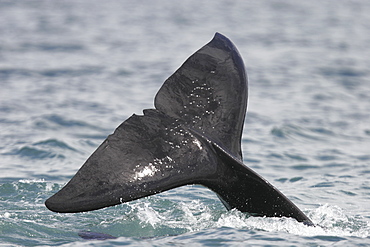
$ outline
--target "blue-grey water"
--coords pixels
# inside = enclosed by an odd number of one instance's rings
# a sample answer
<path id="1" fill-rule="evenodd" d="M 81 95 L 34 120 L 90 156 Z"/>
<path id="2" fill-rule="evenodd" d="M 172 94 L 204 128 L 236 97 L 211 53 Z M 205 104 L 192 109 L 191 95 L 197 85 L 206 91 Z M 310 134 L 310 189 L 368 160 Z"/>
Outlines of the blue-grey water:
<path id="1" fill-rule="evenodd" d="M 370 2 L 362 0 L 329 1 L 325 0 L 290 1 L 194 1 L 26 1 L 0 0 L 0 246 L 38 246 L 42 245 L 91 246 L 127 245 L 132 246 L 328 246 L 366 246 L 370 244 L 370 40 Z M 245 164 L 255 170 L 278 188 L 303 210 L 319 226 L 309 227 L 290 219 L 250 217 L 237 211 L 227 211 L 212 192 L 200 186 L 189 186 L 114 207 L 79 214 L 58 214 L 47 210 L 43 202 L 67 182 L 102 141 L 123 121 L 134 113 L 141 114 L 142 109 L 153 107 L 153 97 L 164 81 L 194 52 L 210 40 L 217 31 L 227 36 L 235 43 L 244 59 L 249 78 L 250 92 L 248 111 L 243 133 L 242 146 Z M 106 241 L 85 241 L 77 235 L 81 231 L 93 231 L 109 234 L 120 238 Z"/>

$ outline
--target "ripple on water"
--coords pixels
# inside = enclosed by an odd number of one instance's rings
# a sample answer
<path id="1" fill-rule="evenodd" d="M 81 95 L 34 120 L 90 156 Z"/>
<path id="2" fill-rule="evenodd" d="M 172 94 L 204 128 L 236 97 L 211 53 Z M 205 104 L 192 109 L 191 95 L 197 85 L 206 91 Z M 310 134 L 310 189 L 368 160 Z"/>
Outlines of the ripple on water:
<path id="1" fill-rule="evenodd" d="M 49 115 L 44 115 L 42 116 L 34 122 L 34 125 L 38 128 L 42 129 L 49 128 L 53 129 L 62 127 L 67 128 L 75 127 L 82 128 L 101 129 L 97 126 L 92 125 L 80 120 L 74 120 L 67 118 L 67 117 L 55 114 L 47 114 Z"/>
<path id="2" fill-rule="evenodd" d="M 279 127 L 274 127 L 270 132 L 272 135 L 278 138 L 287 139 L 293 139 L 302 141 L 309 140 L 321 141 L 325 141 L 328 136 L 334 136 L 335 134 L 331 131 L 324 128 L 306 128 L 299 126 L 298 126 L 291 124 L 284 124 L 283 126 Z"/>
<path id="3" fill-rule="evenodd" d="M 37 146 L 41 146 L 54 147 L 67 150 L 76 151 L 78 151 L 64 142 L 56 139 L 48 139 L 46 140 L 34 143 L 33 145 Z"/>
<path id="4" fill-rule="evenodd" d="M 318 169 L 321 167 L 317 165 L 307 164 L 298 164 L 291 167 L 294 169 L 298 170 L 302 170 L 317 169 Z"/>
<path id="5" fill-rule="evenodd" d="M 48 140 L 39 141 L 32 144 L 13 149 L 13 150 L 3 154 L 8 155 L 15 155 L 24 158 L 35 159 L 35 160 L 39 159 L 40 160 L 52 158 L 62 159 L 66 159 L 65 152 L 67 151 L 78 152 L 77 150 L 64 142 L 60 140 L 54 139 L 46 139 Z"/>
<path id="6" fill-rule="evenodd" d="M 64 155 L 60 154 L 52 153 L 54 152 L 39 149 L 32 147 L 26 146 L 19 149 L 16 149 L 10 152 L 4 154 L 7 155 L 16 155 L 25 158 L 33 159 L 37 160 L 38 159 L 40 160 L 49 158 L 53 158 L 64 159 L 65 157 Z"/>
<path id="7" fill-rule="evenodd" d="M 323 187 L 335 187 L 335 183 L 331 182 L 321 182 L 311 187 L 325 188 Z"/>
<path id="8" fill-rule="evenodd" d="M 6 182 L 0 185 L 0 205 L 8 209 L 0 214 L 1 221 L 0 230 L 7 233 L 7 242 L 18 243 L 33 241 L 35 245 L 42 243 L 65 243 L 78 240 L 78 232 L 85 231 L 100 232 L 118 237 L 122 236 L 125 241 L 142 241 L 141 236 L 155 244 L 161 244 L 172 241 L 182 239 L 181 244 L 186 239 L 193 242 L 203 237 L 203 241 L 210 241 L 210 236 L 215 235 L 215 239 L 225 242 L 235 243 L 235 239 L 244 237 L 248 244 L 252 238 L 281 238 L 281 242 L 286 240 L 284 233 L 290 233 L 289 237 L 298 236 L 325 236 L 329 238 L 335 236 L 346 239 L 346 236 L 366 237 L 369 233 L 370 227 L 363 218 L 348 215 L 344 210 L 336 206 L 324 205 L 306 212 L 318 226 L 314 227 L 309 227 L 290 218 L 277 218 L 251 217 L 236 210 L 226 211 L 220 203 L 215 203 L 216 198 L 212 199 L 214 203 L 191 200 L 184 201 L 167 198 L 183 193 L 187 193 L 191 190 L 199 190 L 199 186 L 189 186 L 184 189 L 179 188 L 177 193 L 167 193 L 167 196 L 159 195 L 97 211 L 80 214 L 56 214 L 46 210 L 43 203 L 46 198 L 61 188 L 61 184 L 49 183 L 42 179 L 34 180 L 23 179 L 16 182 Z M 267 234 L 257 234 L 261 232 L 271 232 L 271 236 Z M 202 192 L 213 193 L 202 188 Z M 324 237 L 324 241 L 331 241 Z M 123 241 L 118 238 L 119 244 Z M 244 234 L 249 234 L 247 238 Z"/>

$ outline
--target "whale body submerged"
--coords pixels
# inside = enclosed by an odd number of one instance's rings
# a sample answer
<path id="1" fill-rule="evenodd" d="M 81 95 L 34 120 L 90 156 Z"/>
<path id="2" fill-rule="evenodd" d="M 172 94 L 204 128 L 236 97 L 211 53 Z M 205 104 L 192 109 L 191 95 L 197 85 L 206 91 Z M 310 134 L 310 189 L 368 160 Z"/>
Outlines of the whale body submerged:
<path id="1" fill-rule="evenodd" d="M 215 192 L 227 209 L 236 209 L 254 216 L 281 217 L 291 217 L 308 225 L 313 225 L 310 219 L 294 204 L 276 188 L 242 162 L 241 140 L 248 99 L 248 81 L 243 61 L 235 45 L 223 35 L 216 33 L 212 40 L 188 58 L 180 68 L 165 81 L 155 97 L 155 109 L 144 110 L 142 115 L 133 115 L 121 124 L 97 149 L 87 160 L 77 173 L 64 187 L 45 202 L 47 208 L 53 211 L 63 213 L 71 213 L 89 211 L 119 204 L 155 194 L 181 186 L 192 184 L 200 184 Z"/>

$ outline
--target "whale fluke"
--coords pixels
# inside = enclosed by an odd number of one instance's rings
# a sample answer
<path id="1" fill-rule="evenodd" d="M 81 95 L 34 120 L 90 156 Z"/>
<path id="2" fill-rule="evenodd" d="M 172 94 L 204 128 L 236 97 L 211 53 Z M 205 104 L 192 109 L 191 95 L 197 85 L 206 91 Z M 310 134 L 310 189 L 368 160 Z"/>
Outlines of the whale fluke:
<path id="1" fill-rule="evenodd" d="M 241 139 L 248 99 L 248 83 L 243 61 L 237 49 L 231 41 L 217 32 L 213 39 L 187 59 L 181 67 L 165 81 L 155 97 L 155 109 L 144 110 L 142 115 L 133 115 L 125 121 L 97 148 L 67 185 L 45 202 L 47 208 L 55 212 L 70 213 L 94 210 L 142 198 L 184 185 L 195 184 L 203 185 L 216 193 L 227 209 L 237 209 L 255 216 L 290 217 L 309 225 L 313 225 L 309 218 L 283 194 L 255 172 L 242 163 Z"/>

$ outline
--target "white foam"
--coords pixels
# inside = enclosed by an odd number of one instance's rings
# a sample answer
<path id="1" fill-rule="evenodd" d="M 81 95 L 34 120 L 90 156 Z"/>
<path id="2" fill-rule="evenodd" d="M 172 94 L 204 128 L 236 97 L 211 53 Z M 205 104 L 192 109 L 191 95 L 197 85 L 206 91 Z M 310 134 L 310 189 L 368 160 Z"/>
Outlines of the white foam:
<path id="1" fill-rule="evenodd" d="M 43 179 L 22 179 L 18 181 L 21 183 L 28 183 L 26 184 L 35 183 L 42 183 L 46 181 Z"/>
<path id="2" fill-rule="evenodd" d="M 154 227 L 161 222 L 162 222 L 163 218 L 160 214 L 151 207 L 150 208 L 150 203 L 146 202 L 142 203 L 137 207 L 137 215 L 140 221 L 145 224 L 149 224 L 153 227 Z"/>
<path id="3" fill-rule="evenodd" d="M 236 229 L 246 229 L 271 232 L 283 232 L 300 236 L 333 236 L 344 237 L 351 236 L 365 238 L 370 236 L 370 222 L 363 218 L 346 214 L 344 210 L 337 206 L 327 205 L 323 205 L 307 213 L 308 215 L 316 225 L 315 227 L 305 225 L 292 218 L 262 217 L 249 217 L 248 215 L 237 210 L 225 211 L 216 211 L 197 199 L 189 202 L 180 202 L 175 206 L 167 210 L 156 209 L 153 205 L 159 202 L 147 201 L 136 203 L 131 203 L 131 212 L 136 215 L 142 225 L 149 225 L 155 228 L 166 226 L 172 228 L 181 228 L 191 232 L 212 228 L 230 227 Z"/>
<path id="4" fill-rule="evenodd" d="M 4 214 L 0 214 L 0 218 L 10 218 L 12 214 L 13 213 L 5 212 Z"/>
<path id="5" fill-rule="evenodd" d="M 198 200 L 193 200 L 189 203 L 183 203 L 185 202 L 180 203 L 178 208 L 184 213 L 182 217 L 179 222 L 182 227 L 187 229 L 190 231 L 195 231 L 209 227 L 212 221 L 212 215 L 210 209 L 205 205 Z"/>
<path id="6" fill-rule="evenodd" d="M 365 238 L 370 236 L 370 223 L 362 218 L 358 218 L 346 215 L 342 209 L 337 206 L 323 205 L 308 214 L 316 225 L 315 227 L 305 225 L 291 218 L 248 217 L 243 213 L 236 210 L 233 210 L 222 215 L 217 221 L 215 225 L 218 227 L 230 227 L 240 229 L 253 229 L 271 232 L 285 232 L 302 236 L 319 236 L 317 235 L 326 236 L 352 236 Z"/>

